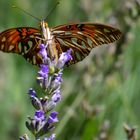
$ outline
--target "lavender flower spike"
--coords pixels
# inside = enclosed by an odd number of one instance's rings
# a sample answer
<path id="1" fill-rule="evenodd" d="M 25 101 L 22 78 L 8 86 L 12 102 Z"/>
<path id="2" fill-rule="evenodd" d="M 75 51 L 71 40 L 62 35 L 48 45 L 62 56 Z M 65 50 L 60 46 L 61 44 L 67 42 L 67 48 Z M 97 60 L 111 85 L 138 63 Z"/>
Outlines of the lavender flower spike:
<path id="1" fill-rule="evenodd" d="M 34 135 L 36 139 L 38 139 L 43 136 L 47 134 L 47 135 L 55 128 L 55 124 L 59 121 L 57 115 L 58 117 L 58 112 L 52 110 L 54 109 L 54 108 L 61 99 L 61 92 L 60 90 L 63 79 L 62 78 L 62 73 L 64 65 L 69 61 L 72 60 L 72 55 L 71 57 L 72 49 L 68 50 L 66 51 L 68 52 L 63 52 L 60 56 L 57 62 L 51 59 L 47 54 L 47 53 L 46 49 L 47 45 L 41 44 L 39 54 L 40 54 L 42 58 L 42 62 L 44 62 L 40 65 L 40 69 L 38 72 L 37 77 L 37 81 L 42 89 L 44 94 L 43 93 L 40 99 L 39 96 L 36 92 L 36 91 L 31 88 L 29 89 L 28 93 L 30 97 L 30 100 L 32 104 L 35 109 L 35 113 L 33 117 L 28 117 L 28 119 L 30 120 L 26 121 L 26 126 L 30 132 Z M 54 140 L 55 138 L 55 134 L 53 134 L 49 136 L 51 137 L 43 137 L 43 139 L 41 140 Z M 29 140 L 22 137 L 21 137 L 20 140 Z"/>

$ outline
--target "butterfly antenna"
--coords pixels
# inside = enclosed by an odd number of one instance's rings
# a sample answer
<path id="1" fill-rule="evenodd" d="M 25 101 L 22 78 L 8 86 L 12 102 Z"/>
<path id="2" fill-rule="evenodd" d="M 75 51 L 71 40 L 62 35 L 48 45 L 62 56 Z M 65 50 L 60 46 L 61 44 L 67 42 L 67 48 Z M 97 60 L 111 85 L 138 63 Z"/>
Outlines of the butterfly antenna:
<path id="1" fill-rule="evenodd" d="M 28 12 L 21 8 L 14 5 L 12 5 L 12 8 L 16 8 L 20 10 L 30 16 L 34 18 L 39 21 L 41 21 L 41 20 Z"/>
<path id="2" fill-rule="evenodd" d="M 50 8 L 50 12 L 49 10 L 48 14 L 44 20 L 45 20 L 45 22 L 48 17 L 54 10 L 57 6 L 59 4 L 60 4 L 59 0 L 54 6 L 51 10 Z"/>

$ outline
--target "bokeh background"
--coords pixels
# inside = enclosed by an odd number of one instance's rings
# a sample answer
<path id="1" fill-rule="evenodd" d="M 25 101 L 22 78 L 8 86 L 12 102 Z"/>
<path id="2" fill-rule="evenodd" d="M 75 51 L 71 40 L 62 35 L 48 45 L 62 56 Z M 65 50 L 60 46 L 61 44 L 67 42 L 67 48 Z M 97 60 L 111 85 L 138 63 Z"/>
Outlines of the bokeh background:
<path id="1" fill-rule="evenodd" d="M 127 136 L 123 127 L 125 123 L 130 126 L 129 131 L 134 128 L 136 128 L 137 136 L 140 140 L 140 34 L 140 0 L 60 0 L 60 3 L 54 11 L 48 16 L 47 21 L 50 27 L 72 22 L 80 22 L 84 21 L 102 23 L 112 25 L 118 28 L 120 28 L 123 33 L 121 40 L 114 44 L 101 46 L 93 50 L 89 56 L 83 61 L 64 70 L 62 90 L 62 100 L 59 104 L 56 110 L 59 112 L 59 117 L 60 121 L 57 126 L 55 133 L 57 134 L 57 140 L 126 140 Z M 28 115 L 33 115 L 34 110 L 30 104 L 27 92 L 30 87 L 32 87 L 38 90 L 38 86 L 36 83 L 36 75 L 38 68 L 25 61 L 22 57 L 15 54 L 7 54 L 0 51 L 0 140 L 16 140 L 21 135 L 25 133 L 29 134 L 32 137 L 25 127 L 25 120 Z M 0 32 L 9 28 L 15 27 L 26 26 L 38 27 L 39 24 L 37 20 L 18 10 L 11 7 L 12 4 L 16 5 L 41 19 L 47 16 L 48 12 L 55 4 L 57 0 L 0 0 Z"/>

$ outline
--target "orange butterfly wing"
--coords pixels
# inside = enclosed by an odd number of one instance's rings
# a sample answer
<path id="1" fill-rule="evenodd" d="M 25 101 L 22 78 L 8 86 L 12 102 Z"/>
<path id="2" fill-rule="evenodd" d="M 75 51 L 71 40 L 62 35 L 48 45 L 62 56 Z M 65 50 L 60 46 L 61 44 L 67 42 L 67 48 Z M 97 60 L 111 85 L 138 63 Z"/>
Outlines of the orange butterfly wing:
<path id="1" fill-rule="evenodd" d="M 121 31 L 113 27 L 101 24 L 86 23 L 82 23 L 80 24 L 68 24 L 60 26 L 55 27 L 51 29 L 52 33 L 54 36 L 57 47 L 59 53 L 65 52 L 67 50 L 71 48 L 74 51 L 72 52 L 73 60 L 67 65 L 71 65 L 73 63 L 74 63 L 78 62 L 82 60 L 90 53 L 91 49 L 97 46 L 104 44 L 108 44 L 120 39 L 121 35 L 122 35 Z"/>
<path id="2" fill-rule="evenodd" d="M 42 61 L 40 57 L 37 54 L 39 50 L 39 45 L 38 47 L 39 42 L 39 38 L 41 38 L 40 31 L 38 29 L 29 27 L 18 27 L 20 28 L 15 28 L 9 29 L 1 33 L 0 34 L 0 50 L 4 52 L 12 53 L 16 53 L 21 55 L 27 60 L 33 64 L 38 64 L 42 63 Z"/>
<path id="3" fill-rule="evenodd" d="M 82 23 L 78 24 L 68 24 L 59 26 L 52 28 L 50 28 L 51 36 L 52 34 L 55 43 L 58 54 L 59 57 L 61 53 L 66 51 L 71 48 L 73 50 L 72 53 L 73 60 L 68 63 L 68 65 L 78 62 L 82 60 L 90 53 L 91 49 L 99 45 L 111 43 L 117 40 L 121 37 L 121 33 L 120 30 L 110 26 L 100 24 L 86 23 Z M 40 41 L 43 40 L 41 35 L 40 30 L 30 27 L 23 27 L 19 28 L 15 28 L 7 30 L 1 33 L 0 34 L 0 50 L 4 52 L 9 52 L 16 53 L 21 55 L 32 64 L 38 65 L 42 63 L 42 58 L 38 55 Z"/>

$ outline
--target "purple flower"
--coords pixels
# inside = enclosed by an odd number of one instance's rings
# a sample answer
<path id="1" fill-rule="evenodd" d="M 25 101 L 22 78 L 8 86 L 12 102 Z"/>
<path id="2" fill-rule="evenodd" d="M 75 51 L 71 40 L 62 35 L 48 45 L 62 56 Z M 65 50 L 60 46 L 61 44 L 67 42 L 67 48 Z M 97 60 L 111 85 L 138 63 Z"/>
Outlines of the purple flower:
<path id="1" fill-rule="evenodd" d="M 47 55 L 46 46 L 43 44 L 41 44 L 40 47 L 39 55 L 40 53 L 44 60 L 48 59 L 47 58 Z"/>
<path id="2" fill-rule="evenodd" d="M 35 112 L 34 119 L 37 121 L 44 121 L 45 119 L 45 114 L 43 110 L 38 110 Z"/>
<path id="3" fill-rule="evenodd" d="M 53 110 L 56 105 L 56 102 L 52 101 L 50 101 L 46 103 L 43 105 L 43 110 L 46 112 Z"/>
<path id="4" fill-rule="evenodd" d="M 72 56 L 71 55 L 72 49 L 68 49 L 70 50 L 67 50 L 67 52 L 63 52 L 60 56 L 59 60 L 58 61 L 57 67 L 60 68 L 62 68 L 65 64 L 66 63 L 71 60 L 72 60 Z"/>
<path id="5" fill-rule="evenodd" d="M 70 50 L 67 50 L 67 52 L 62 53 L 59 59 L 60 61 L 64 61 L 64 63 L 69 62 L 67 61 L 72 60 L 72 56 L 71 55 L 72 49 L 68 49 Z"/>
<path id="6" fill-rule="evenodd" d="M 42 109 L 42 104 L 39 98 L 34 96 L 31 96 L 30 99 L 32 104 L 34 108 L 38 110 Z"/>
<path id="7" fill-rule="evenodd" d="M 41 65 L 40 66 L 40 71 L 38 73 L 40 77 L 44 77 L 48 76 L 49 69 L 48 65 L 43 64 Z"/>
<path id="8" fill-rule="evenodd" d="M 48 122 L 49 124 L 58 122 L 58 118 L 57 117 L 58 113 L 54 111 L 54 112 L 51 113 L 48 119 Z"/>
<path id="9" fill-rule="evenodd" d="M 62 82 L 62 72 L 59 72 L 57 76 L 55 77 L 55 81 Z"/>
<path id="10" fill-rule="evenodd" d="M 34 91 L 31 87 L 28 92 L 28 94 L 32 97 L 36 97 L 37 96 L 35 90 Z"/>
<path id="11" fill-rule="evenodd" d="M 61 94 L 60 90 L 58 90 L 53 94 L 52 99 L 54 102 L 57 102 L 61 100 Z"/>
<path id="12" fill-rule="evenodd" d="M 54 140 L 55 138 L 55 134 L 52 134 L 51 136 L 47 138 L 46 136 L 44 139 L 45 140 Z"/>
<path id="13" fill-rule="evenodd" d="M 40 69 L 38 73 L 37 81 L 43 89 L 46 89 L 48 86 L 48 80 L 49 74 L 48 76 L 49 70 L 49 66 L 44 64 L 42 64 L 41 66 L 40 64 Z"/>
<path id="14" fill-rule="evenodd" d="M 60 72 L 56 75 L 55 75 L 51 84 L 52 89 L 54 89 L 54 90 L 60 87 L 60 85 L 62 81 L 62 72 Z"/>

